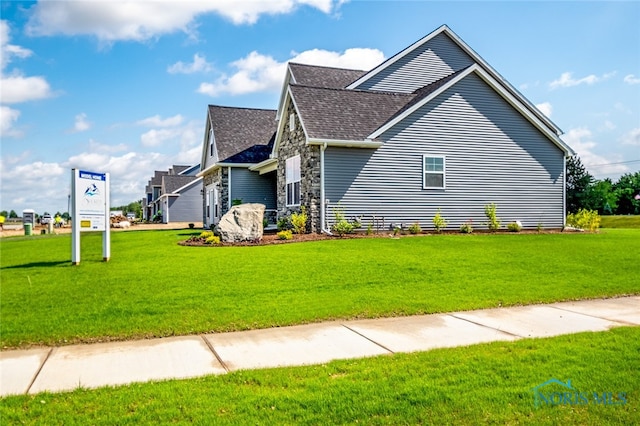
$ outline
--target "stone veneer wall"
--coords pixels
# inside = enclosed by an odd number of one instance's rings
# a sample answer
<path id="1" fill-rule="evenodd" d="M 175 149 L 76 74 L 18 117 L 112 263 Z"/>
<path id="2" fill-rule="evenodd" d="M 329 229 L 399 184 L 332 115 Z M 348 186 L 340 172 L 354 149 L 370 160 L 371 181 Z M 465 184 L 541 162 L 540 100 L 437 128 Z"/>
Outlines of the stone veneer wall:
<path id="1" fill-rule="evenodd" d="M 305 134 L 294 108 L 290 101 L 286 112 L 281 118 L 284 122 L 282 138 L 278 147 L 277 186 L 277 208 L 279 217 L 287 216 L 300 211 L 299 207 L 286 206 L 286 160 L 296 155 L 301 155 L 301 206 L 306 206 L 308 218 L 307 231 L 320 234 L 320 147 L 307 145 Z M 289 119 L 292 112 L 295 116 L 295 128 L 290 132 Z"/>
<path id="2" fill-rule="evenodd" d="M 203 178 L 203 189 L 206 191 L 209 186 L 217 184 L 220 189 L 219 198 L 220 208 L 220 218 L 228 211 L 229 201 L 228 174 L 228 168 L 222 167 L 209 174 L 205 175 Z M 203 196 L 203 212 L 206 208 L 206 196 Z"/>

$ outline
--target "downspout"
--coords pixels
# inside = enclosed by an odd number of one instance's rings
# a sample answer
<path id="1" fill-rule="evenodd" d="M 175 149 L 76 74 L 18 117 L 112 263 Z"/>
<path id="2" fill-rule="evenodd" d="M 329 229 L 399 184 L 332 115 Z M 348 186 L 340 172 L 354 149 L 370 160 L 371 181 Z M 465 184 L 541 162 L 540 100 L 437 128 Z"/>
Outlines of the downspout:
<path id="1" fill-rule="evenodd" d="M 566 198 L 567 176 L 567 157 L 566 154 L 563 158 L 564 173 L 563 174 L 563 209 L 562 213 L 563 217 L 563 227 L 562 225 L 563 231 L 566 226 L 566 218 L 567 214 L 566 203 Z"/>
<path id="2" fill-rule="evenodd" d="M 326 141 L 320 148 L 320 223 L 321 233 L 325 233 L 329 235 L 333 235 L 329 229 L 326 229 L 325 218 L 325 211 L 326 207 L 325 202 L 325 189 L 324 154 L 327 147 Z"/>
<path id="3" fill-rule="evenodd" d="M 231 168 L 232 167 L 228 166 L 228 208 L 227 212 L 228 211 L 231 209 L 232 205 L 231 186 Z"/>

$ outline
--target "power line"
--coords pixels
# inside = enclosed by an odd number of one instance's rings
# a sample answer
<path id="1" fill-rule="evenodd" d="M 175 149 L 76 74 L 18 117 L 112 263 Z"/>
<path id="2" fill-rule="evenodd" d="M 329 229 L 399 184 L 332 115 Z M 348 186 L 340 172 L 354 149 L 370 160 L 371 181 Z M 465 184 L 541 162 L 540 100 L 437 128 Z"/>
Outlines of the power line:
<path id="1" fill-rule="evenodd" d="M 636 160 L 632 160 L 619 162 L 608 163 L 604 164 L 592 165 L 587 166 L 590 168 L 594 167 L 598 167 L 614 165 L 622 164 L 635 163 L 640 162 L 640 159 Z"/>

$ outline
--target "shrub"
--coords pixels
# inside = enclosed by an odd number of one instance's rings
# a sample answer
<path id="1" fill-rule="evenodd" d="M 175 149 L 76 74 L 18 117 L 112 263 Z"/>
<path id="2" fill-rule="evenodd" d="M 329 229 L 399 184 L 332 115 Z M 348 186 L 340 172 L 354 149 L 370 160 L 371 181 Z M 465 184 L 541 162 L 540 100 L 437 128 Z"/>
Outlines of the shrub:
<path id="1" fill-rule="evenodd" d="M 212 235 L 205 239 L 205 243 L 213 245 L 216 245 L 220 243 L 220 237 Z"/>
<path id="2" fill-rule="evenodd" d="M 599 228 L 601 218 L 596 210 L 581 209 L 577 212 L 572 214 L 567 215 L 567 224 L 576 228 L 593 232 Z"/>
<path id="3" fill-rule="evenodd" d="M 290 219 L 291 224 L 293 228 L 293 232 L 297 234 L 302 234 L 306 233 L 307 217 L 306 210 L 305 206 L 301 206 L 301 213 L 292 213 Z"/>
<path id="4" fill-rule="evenodd" d="M 372 235 L 373 233 L 373 223 L 369 223 L 366 230 L 366 235 Z"/>
<path id="5" fill-rule="evenodd" d="M 445 228 L 448 224 L 447 220 L 441 216 L 441 212 L 439 208 L 432 220 L 436 232 L 441 232 L 441 230 Z"/>
<path id="6" fill-rule="evenodd" d="M 341 236 L 352 233 L 356 227 L 354 224 L 346 220 L 343 209 L 339 207 L 333 207 L 334 217 L 334 224 L 332 230 Z"/>
<path id="7" fill-rule="evenodd" d="M 204 239 L 214 236 L 213 232 L 209 231 L 203 231 L 199 236 L 199 238 L 203 238 Z"/>
<path id="8" fill-rule="evenodd" d="M 500 228 L 501 220 L 497 216 L 497 207 L 494 202 L 484 206 L 485 215 L 488 219 L 487 226 L 490 231 L 494 232 Z"/>
<path id="9" fill-rule="evenodd" d="M 460 232 L 463 233 L 469 234 L 473 232 L 473 229 L 472 220 L 471 220 L 464 222 L 460 227 Z"/>
<path id="10" fill-rule="evenodd" d="M 519 221 L 516 221 L 512 222 L 507 225 L 507 229 L 511 232 L 519 232 L 522 228 L 522 226 L 520 222 Z"/>
<path id="11" fill-rule="evenodd" d="M 422 230 L 418 222 L 415 222 L 415 223 L 411 225 L 408 227 L 408 231 L 412 234 L 419 234 Z"/>
<path id="12" fill-rule="evenodd" d="M 278 219 L 277 224 L 277 229 L 280 231 L 286 230 L 290 230 L 292 226 L 289 217 L 285 216 L 283 216 Z"/>
<path id="13" fill-rule="evenodd" d="M 279 240 L 291 240 L 293 237 L 292 231 L 290 230 L 284 230 L 280 231 L 276 234 Z"/>

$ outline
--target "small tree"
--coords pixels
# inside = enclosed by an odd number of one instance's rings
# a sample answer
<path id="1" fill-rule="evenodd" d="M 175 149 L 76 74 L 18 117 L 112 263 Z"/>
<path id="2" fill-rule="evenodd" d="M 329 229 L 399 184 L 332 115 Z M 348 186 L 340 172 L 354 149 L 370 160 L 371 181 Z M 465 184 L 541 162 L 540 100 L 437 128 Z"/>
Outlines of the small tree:
<path id="1" fill-rule="evenodd" d="M 579 209 L 584 208 L 588 199 L 591 185 L 594 180 L 593 176 L 587 172 L 580 159 L 578 156 L 572 156 L 567 159 L 566 168 L 566 206 L 567 212 L 572 213 L 577 212 Z"/>
<path id="2" fill-rule="evenodd" d="M 438 208 L 436 213 L 432 220 L 435 229 L 438 233 L 448 225 L 448 221 L 441 215 L 441 210 Z"/>
<path id="3" fill-rule="evenodd" d="M 497 207 L 494 202 L 484 206 L 485 215 L 488 219 L 487 226 L 490 231 L 494 232 L 500 228 L 501 219 L 497 217 Z"/>

